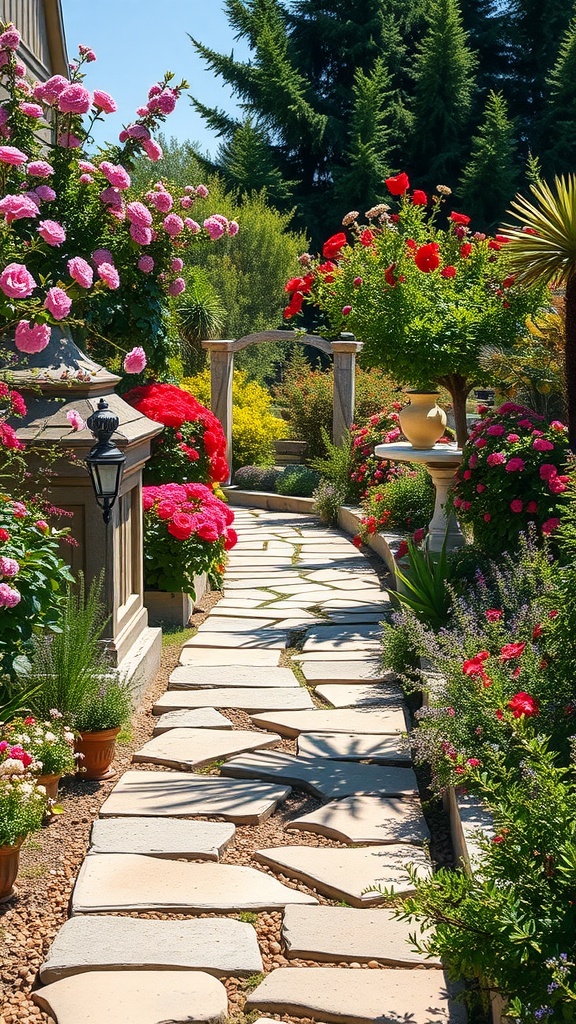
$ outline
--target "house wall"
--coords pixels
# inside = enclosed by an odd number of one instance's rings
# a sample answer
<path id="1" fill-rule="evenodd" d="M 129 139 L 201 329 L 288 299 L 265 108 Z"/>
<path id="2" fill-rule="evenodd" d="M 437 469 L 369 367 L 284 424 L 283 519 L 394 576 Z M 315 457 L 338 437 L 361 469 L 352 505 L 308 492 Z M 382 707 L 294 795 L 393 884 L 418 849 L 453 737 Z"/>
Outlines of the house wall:
<path id="1" fill-rule="evenodd" d="M 3 22 L 13 22 L 22 35 L 22 43 L 18 53 L 27 68 L 30 79 L 43 81 L 55 74 L 67 74 L 67 59 L 62 12 L 59 0 L 0 0 L 0 17 Z"/>

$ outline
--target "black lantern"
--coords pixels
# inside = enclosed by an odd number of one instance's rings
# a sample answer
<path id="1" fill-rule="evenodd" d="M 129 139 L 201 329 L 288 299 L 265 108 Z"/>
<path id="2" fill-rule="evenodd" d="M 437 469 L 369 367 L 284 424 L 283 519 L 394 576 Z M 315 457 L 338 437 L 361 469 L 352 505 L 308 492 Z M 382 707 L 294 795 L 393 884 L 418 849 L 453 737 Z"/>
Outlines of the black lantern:
<path id="1" fill-rule="evenodd" d="M 109 408 L 107 402 L 101 398 L 96 409 L 87 420 L 87 425 L 97 442 L 87 456 L 86 461 L 91 477 L 97 503 L 103 511 L 103 519 L 106 524 L 110 521 L 112 508 L 118 495 L 126 457 L 109 439 L 119 426 L 119 419 Z"/>

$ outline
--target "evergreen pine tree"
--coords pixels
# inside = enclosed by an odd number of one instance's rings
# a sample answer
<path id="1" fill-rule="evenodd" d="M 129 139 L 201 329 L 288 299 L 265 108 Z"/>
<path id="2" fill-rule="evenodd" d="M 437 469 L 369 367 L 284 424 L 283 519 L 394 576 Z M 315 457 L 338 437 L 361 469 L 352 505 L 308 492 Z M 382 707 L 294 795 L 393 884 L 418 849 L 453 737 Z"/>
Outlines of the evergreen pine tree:
<path id="1" fill-rule="evenodd" d="M 335 199 L 348 208 L 366 209 L 380 199 L 384 190 L 383 182 L 390 172 L 389 154 L 391 143 L 392 94 L 390 90 L 390 77 L 382 59 L 378 58 L 371 73 L 367 75 L 359 68 L 356 72 L 353 90 L 354 104 L 349 124 L 350 136 L 345 165 L 335 173 Z"/>
<path id="2" fill-rule="evenodd" d="M 549 173 L 559 174 L 576 171 L 576 16 L 570 24 L 562 40 L 557 60 L 548 79 L 550 93 L 546 111 L 540 126 L 540 137 L 542 141 L 540 148 L 545 169 Z"/>
<path id="3" fill-rule="evenodd" d="M 280 207 L 291 202 L 291 194 L 296 182 L 286 180 L 279 168 L 274 164 L 273 155 L 266 133 L 247 117 L 236 129 L 230 139 L 221 144 L 217 152 L 215 166 L 224 177 L 228 185 L 244 193 L 259 192 L 264 189 L 271 202 Z"/>
<path id="4" fill-rule="evenodd" d="M 483 122 L 477 135 L 473 138 L 471 156 L 464 169 L 457 195 L 473 219 L 475 224 L 480 230 L 492 230 L 500 223 L 501 217 L 515 192 L 518 178 L 518 171 L 515 159 L 515 144 L 513 136 L 513 126 L 508 116 L 506 102 L 501 93 L 490 92 L 487 99 Z"/>
<path id="5" fill-rule="evenodd" d="M 507 0 L 508 12 L 504 23 L 507 29 L 507 54 L 509 66 L 507 81 L 502 85 L 514 116 L 519 120 L 520 136 L 532 142 L 534 135 L 534 127 L 544 113 L 548 91 L 547 79 L 557 59 L 559 42 L 567 31 L 573 12 L 573 6 L 570 0 Z"/>
<path id="6" fill-rule="evenodd" d="M 477 60 L 467 43 L 467 35 L 463 27 L 458 0 L 433 0 L 430 6 L 427 32 L 418 46 L 415 63 L 413 109 L 414 117 L 411 168 L 419 184 L 433 189 L 438 182 L 453 186 L 460 170 L 466 125 L 469 119 Z"/>

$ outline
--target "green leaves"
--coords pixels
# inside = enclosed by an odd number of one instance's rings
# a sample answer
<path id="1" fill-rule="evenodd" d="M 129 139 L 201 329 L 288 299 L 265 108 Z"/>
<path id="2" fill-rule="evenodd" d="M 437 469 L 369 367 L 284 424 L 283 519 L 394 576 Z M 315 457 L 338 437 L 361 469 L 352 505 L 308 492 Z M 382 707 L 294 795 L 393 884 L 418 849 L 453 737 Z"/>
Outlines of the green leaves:
<path id="1" fill-rule="evenodd" d="M 441 552 L 437 555 L 416 545 L 413 540 L 408 539 L 408 554 L 410 567 L 407 573 L 402 572 L 396 564 L 395 571 L 396 576 L 403 586 L 392 595 L 395 601 L 412 609 L 419 619 L 433 628 L 439 628 L 445 625 L 451 603 L 451 596 L 447 586 L 448 570 L 445 539 Z"/>
<path id="2" fill-rule="evenodd" d="M 530 185 L 533 201 L 519 194 L 511 204 L 512 208 L 509 212 L 517 217 L 519 224 L 505 224 L 501 232 L 509 239 L 506 251 L 513 271 L 521 281 L 529 285 L 538 282 L 565 281 L 576 273 L 576 174 L 554 178 L 554 189 L 543 180 Z"/>

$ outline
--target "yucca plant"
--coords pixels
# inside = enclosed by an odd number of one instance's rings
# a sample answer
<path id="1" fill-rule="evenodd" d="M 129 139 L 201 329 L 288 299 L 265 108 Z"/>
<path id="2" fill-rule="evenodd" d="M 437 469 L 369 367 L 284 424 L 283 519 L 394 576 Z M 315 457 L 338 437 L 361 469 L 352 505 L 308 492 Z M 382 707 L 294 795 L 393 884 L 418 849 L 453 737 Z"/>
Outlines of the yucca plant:
<path id="1" fill-rule="evenodd" d="M 205 354 L 202 349 L 201 342 L 219 336 L 223 326 L 226 313 L 218 295 L 207 278 L 200 273 L 196 273 L 189 283 L 184 297 L 176 309 L 176 328 L 180 338 L 182 360 L 186 376 L 201 372 L 205 364 Z"/>
<path id="2" fill-rule="evenodd" d="M 530 285 L 537 283 L 561 285 L 565 286 L 565 374 L 569 440 L 572 451 L 576 452 L 576 174 L 555 177 L 554 188 L 542 180 L 530 185 L 533 201 L 519 194 L 514 198 L 510 212 L 521 224 L 506 224 L 500 232 L 508 239 L 507 251 L 510 267 L 516 275 L 517 281 Z"/>
<path id="3" fill-rule="evenodd" d="M 435 554 L 417 545 L 413 540 L 409 538 L 408 543 L 409 568 L 405 573 L 395 566 L 395 576 L 403 586 L 391 595 L 395 601 L 410 608 L 420 621 L 428 625 L 433 629 L 438 629 L 445 625 L 451 605 L 451 594 L 448 588 L 448 565 L 446 553 L 446 539 L 440 552 Z"/>

